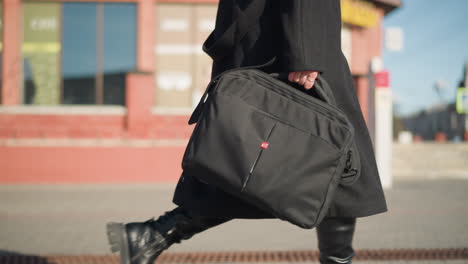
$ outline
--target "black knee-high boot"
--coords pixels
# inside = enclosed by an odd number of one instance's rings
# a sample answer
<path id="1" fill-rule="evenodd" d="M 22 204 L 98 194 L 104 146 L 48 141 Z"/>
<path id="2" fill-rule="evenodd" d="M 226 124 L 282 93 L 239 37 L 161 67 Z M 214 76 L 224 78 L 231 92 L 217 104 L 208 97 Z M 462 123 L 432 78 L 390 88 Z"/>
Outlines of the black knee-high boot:
<path id="1" fill-rule="evenodd" d="M 222 218 L 202 217 L 194 215 L 180 207 L 176 207 L 174 210 L 166 212 L 156 220 L 153 218 L 143 222 L 119 223 L 111 222 L 107 224 L 107 234 L 112 252 L 120 252 L 120 264 L 152 264 L 157 257 L 166 249 L 175 243 L 179 243 L 183 240 L 188 239 L 195 234 L 230 220 L 230 218 Z"/>
<path id="2" fill-rule="evenodd" d="M 352 246 L 353 237 L 356 223 L 356 218 L 348 217 L 325 217 L 322 222 L 318 225 L 316 229 L 320 254 L 320 264 L 352 264 L 352 259 L 355 255 L 355 252 Z"/>

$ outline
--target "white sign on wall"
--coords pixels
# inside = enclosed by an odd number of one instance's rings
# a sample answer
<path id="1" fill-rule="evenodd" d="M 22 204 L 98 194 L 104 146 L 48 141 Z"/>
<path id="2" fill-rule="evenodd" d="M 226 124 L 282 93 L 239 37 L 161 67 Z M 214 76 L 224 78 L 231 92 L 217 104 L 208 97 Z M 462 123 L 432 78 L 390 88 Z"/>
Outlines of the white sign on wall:
<path id="1" fill-rule="evenodd" d="M 187 90 L 191 87 L 192 83 L 192 77 L 190 73 L 186 72 L 176 72 L 170 71 L 172 72 L 161 72 L 157 75 L 156 79 L 157 78 L 156 82 L 158 86 L 159 89 L 169 91 L 173 90 L 174 91 L 183 91 Z"/>
<path id="2" fill-rule="evenodd" d="M 30 20 L 30 28 L 33 30 L 49 30 L 53 31 L 57 30 L 57 17 L 35 17 Z"/>
<path id="3" fill-rule="evenodd" d="M 188 20 L 184 19 L 164 19 L 163 21 L 162 19 L 160 26 L 162 31 L 171 32 L 183 32 L 187 31 L 189 27 L 189 23 Z"/>
<path id="4" fill-rule="evenodd" d="M 404 39 L 403 32 L 402 28 L 398 27 L 390 27 L 385 29 L 385 46 L 388 51 L 402 51 L 403 49 L 403 45 Z"/>
<path id="5" fill-rule="evenodd" d="M 202 46 L 201 44 L 159 44 L 157 45 L 156 45 L 154 51 L 155 49 L 156 54 L 161 55 L 180 55 L 197 54 L 201 54 L 203 53 Z"/>
<path id="6" fill-rule="evenodd" d="M 215 27 L 215 20 L 211 19 L 201 19 L 199 22 L 198 26 L 200 31 L 205 32 L 211 32 Z"/>

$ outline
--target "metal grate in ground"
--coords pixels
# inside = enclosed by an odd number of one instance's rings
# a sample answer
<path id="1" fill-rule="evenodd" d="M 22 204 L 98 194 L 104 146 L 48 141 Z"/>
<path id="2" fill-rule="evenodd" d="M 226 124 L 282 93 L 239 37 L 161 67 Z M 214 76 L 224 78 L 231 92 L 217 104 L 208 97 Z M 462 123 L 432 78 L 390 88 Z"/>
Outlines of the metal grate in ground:
<path id="1" fill-rule="evenodd" d="M 157 263 L 228 263 L 281 262 L 303 262 L 318 261 L 319 252 L 315 250 L 304 250 L 300 251 L 245 251 L 219 252 L 165 253 L 160 256 Z M 405 260 L 409 261 L 436 260 L 468 260 L 468 248 L 450 248 L 448 249 L 388 249 L 366 250 L 356 250 L 357 256 L 353 259 L 364 261 L 388 261 Z M 11 256 L 0 256 L 0 263 L 3 264 L 118 264 L 119 260 L 117 255 L 108 255 L 52 256 L 38 256 L 15 255 Z"/>

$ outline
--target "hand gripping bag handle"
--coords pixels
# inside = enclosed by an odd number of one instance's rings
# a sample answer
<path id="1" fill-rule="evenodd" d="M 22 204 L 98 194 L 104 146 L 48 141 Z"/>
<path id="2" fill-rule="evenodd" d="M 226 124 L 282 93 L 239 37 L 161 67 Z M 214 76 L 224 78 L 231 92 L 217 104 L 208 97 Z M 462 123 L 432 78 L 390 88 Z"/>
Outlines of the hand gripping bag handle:
<path id="1" fill-rule="evenodd" d="M 318 75 L 315 81 L 314 85 L 312 89 L 316 92 L 317 96 L 323 101 L 333 106 L 336 106 L 336 102 L 334 96 L 331 91 L 331 90 L 325 80 L 321 75 Z M 281 73 L 270 73 L 271 76 L 279 79 L 284 81 L 288 81 L 288 77 L 289 73 L 285 73 L 283 72 Z M 291 85 L 291 82 L 287 84 Z"/>

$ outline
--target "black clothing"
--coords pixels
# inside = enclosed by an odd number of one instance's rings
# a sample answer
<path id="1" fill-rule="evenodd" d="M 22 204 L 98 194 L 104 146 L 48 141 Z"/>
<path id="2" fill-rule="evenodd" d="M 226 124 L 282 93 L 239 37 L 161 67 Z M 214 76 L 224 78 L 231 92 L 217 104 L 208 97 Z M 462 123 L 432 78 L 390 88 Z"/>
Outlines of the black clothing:
<path id="1" fill-rule="evenodd" d="M 352 245 L 353 238 L 356 224 L 356 218 L 342 217 L 327 217 L 317 226 L 316 230 L 320 255 L 320 264 L 332 264 L 337 263 L 346 264 L 350 264 L 353 258 L 356 254 Z"/>
<path id="2" fill-rule="evenodd" d="M 279 59 L 265 71 L 270 72 L 290 72 L 312 70 L 320 71 L 322 76 L 328 81 L 333 91 L 338 106 L 346 115 L 355 128 L 356 140 L 362 165 L 360 178 L 351 186 L 338 185 L 335 198 L 328 212 L 328 216 L 352 217 L 363 217 L 388 211 L 376 164 L 373 148 L 366 124 L 361 112 L 349 66 L 341 50 L 341 16 L 339 0 L 268 0 L 259 21 L 234 48 L 232 53 L 219 60 L 213 60 L 212 77 L 223 71 L 238 67 L 263 64 L 275 56 Z M 236 198 L 213 186 L 202 183 L 193 176 L 183 173 L 177 185 L 173 199 L 174 203 L 206 216 L 222 216 L 236 218 L 273 218 L 273 216 Z M 215 28 L 211 41 L 222 35 L 224 30 L 242 11 L 253 0 L 220 0 Z"/>
<path id="3" fill-rule="evenodd" d="M 320 255 L 319 260 L 321 264 L 351 264 L 352 260 L 356 253 L 352 245 L 356 224 L 356 218 L 350 217 L 325 217 L 316 228 L 318 247 Z M 192 221 L 197 224 L 191 224 L 196 228 L 191 228 L 200 232 L 232 220 L 231 218 L 223 217 L 207 217 L 192 215 Z M 172 211 L 180 210 L 180 209 L 190 214 L 190 212 L 179 207 Z M 195 234 L 197 232 L 191 232 L 191 235 Z"/>
<path id="4" fill-rule="evenodd" d="M 193 236 L 206 230 L 227 222 L 233 219 L 228 217 L 209 217 L 196 215 L 182 207 L 176 207 L 174 210 L 167 211 L 156 219 L 152 218 L 144 222 L 134 222 L 126 223 L 107 222 L 107 236 L 112 252 L 119 252 L 120 256 L 120 263 L 125 264 L 151 264 L 167 249 L 173 244 L 189 239 Z M 320 264 L 350 264 L 355 253 L 352 247 L 352 243 L 356 220 L 355 218 L 345 218 L 325 217 L 321 223 L 317 226 L 317 236 L 320 253 Z"/>

